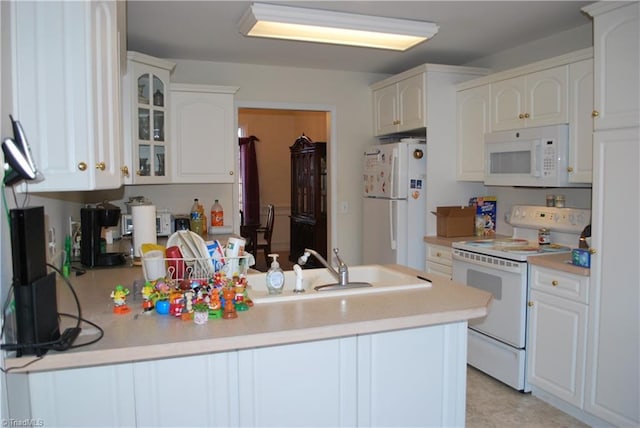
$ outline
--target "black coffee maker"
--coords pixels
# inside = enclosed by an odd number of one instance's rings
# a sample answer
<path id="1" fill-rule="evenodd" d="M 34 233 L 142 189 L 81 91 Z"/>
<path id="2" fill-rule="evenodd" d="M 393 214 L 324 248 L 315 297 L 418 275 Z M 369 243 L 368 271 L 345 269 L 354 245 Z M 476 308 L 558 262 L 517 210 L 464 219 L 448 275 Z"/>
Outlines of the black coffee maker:
<path id="1" fill-rule="evenodd" d="M 121 209 L 116 206 L 105 201 L 93 207 L 89 207 L 81 208 L 81 240 L 80 244 L 81 254 L 81 263 L 86 266 L 91 267 L 99 267 L 118 266 L 125 263 L 124 253 L 106 252 L 102 245 L 102 228 L 116 226 L 120 218 Z"/>

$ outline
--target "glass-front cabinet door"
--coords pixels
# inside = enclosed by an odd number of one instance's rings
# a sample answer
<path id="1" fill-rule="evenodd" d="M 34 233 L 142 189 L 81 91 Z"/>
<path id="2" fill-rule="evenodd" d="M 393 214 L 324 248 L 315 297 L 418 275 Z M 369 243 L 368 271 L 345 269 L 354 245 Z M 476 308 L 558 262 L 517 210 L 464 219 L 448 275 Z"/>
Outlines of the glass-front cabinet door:
<path id="1" fill-rule="evenodd" d="M 138 77 L 138 104 L 137 108 L 138 146 L 138 159 L 136 175 L 145 176 L 162 177 L 166 176 L 165 161 L 166 144 L 165 137 L 165 86 L 161 78 L 153 74 L 146 73 Z"/>
<path id="2" fill-rule="evenodd" d="M 129 153 L 128 177 L 125 177 L 125 184 L 166 183 L 171 182 L 167 166 L 167 157 L 171 152 L 171 142 L 166 138 L 169 134 L 167 127 L 169 110 L 168 106 L 169 100 L 168 94 L 170 73 L 174 66 L 173 63 L 134 52 L 128 52 L 129 65 L 127 73 L 130 107 L 130 115 L 131 121 L 128 134 L 130 145 L 125 151 Z"/>

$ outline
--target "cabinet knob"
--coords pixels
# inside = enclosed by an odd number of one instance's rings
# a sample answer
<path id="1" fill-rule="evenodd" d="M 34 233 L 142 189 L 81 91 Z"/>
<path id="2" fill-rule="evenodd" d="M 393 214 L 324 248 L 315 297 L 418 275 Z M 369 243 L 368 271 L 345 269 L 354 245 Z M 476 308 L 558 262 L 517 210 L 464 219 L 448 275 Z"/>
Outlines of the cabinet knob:
<path id="1" fill-rule="evenodd" d="M 534 302 L 533 301 L 529 301 L 528 304 L 529 307 L 533 307 L 534 306 Z"/>
<path id="2" fill-rule="evenodd" d="M 520 119 L 524 119 L 525 115 L 524 117 L 524 114 L 520 113 L 522 114 L 519 114 L 518 118 Z"/>
<path id="3" fill-rule="evenodd" d="M 121 167 L 121 171 L 123 176 L 128 177 L 129 175 L 129 170 L 127 165 Z"/>
<path id="4" fill-rule="evenodd" d="M 525 119 L 527 119 L 531 116 L 530 115 L 529 113 L 525 113 L 524 115 Z"/>
<path id="5" fill-rule="evenodd" d="M 78 169 L 81 171 L 85 171 L 87 168 L 87 164 L 84 162 L 80 162 L 78 165 Z"/>
<path id="6" fill-rule="evenodd" d="M 592 115 L 593 119 L 594 118 L 598 117 L 600 113 L 596 110 L 593 110 Z"/>
<path id="7" fill-rule="evenodd" d="M 437 252 L 436 255 L 437 257 L 441 257 L 441 253 L 439 252 Z"/>
<path id="8" fill-rule="evenodd" d="M 104 171 L 106 168 L 106 166 L 104 162 L 100 162 L 96 164 L 96 169 L 101 170 L 99 171 Z"/>
<path id="9" fill-rule="evenodd" d="M 552 282 L 552 286 L 556 286 L 560 283 L 556 280 L 553 280 Z"/>
<path id="10" fill-rule="evenodd" d="M 573 172 L 573 167 L 569 166 L 567 169 L 567 170 L 569 173 Z"/>
<path id="11" fill-rule="evenodd" d="M 229 171 L 229 175 L 234 175 L 234 171 Z"/>

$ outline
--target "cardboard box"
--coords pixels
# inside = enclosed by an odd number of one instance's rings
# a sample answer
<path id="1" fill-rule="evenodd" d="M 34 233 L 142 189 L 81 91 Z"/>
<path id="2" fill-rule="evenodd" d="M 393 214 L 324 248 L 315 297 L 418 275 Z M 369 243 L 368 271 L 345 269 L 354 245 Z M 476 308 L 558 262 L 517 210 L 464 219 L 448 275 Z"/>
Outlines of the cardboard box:
<path id="1" fill-rule="evenodd" d="M 447 206 L 443 207 L 437 207 L 437 212 L 433 213 L 437 216 L 437 236 L 444 237 L 450 237 L 473 236 L 474 232 L 475 207 L 469 206 Z"/>
<path id="2" fill-rule="evenodd" d="M 482 197 L 476 197 L 471 199 L 469 205 L 472 205 L 476 207 L 475 220 L 475 236 L 492 237 L 496 234 L 497 197 L 493 196 L 484 196 Z"/>

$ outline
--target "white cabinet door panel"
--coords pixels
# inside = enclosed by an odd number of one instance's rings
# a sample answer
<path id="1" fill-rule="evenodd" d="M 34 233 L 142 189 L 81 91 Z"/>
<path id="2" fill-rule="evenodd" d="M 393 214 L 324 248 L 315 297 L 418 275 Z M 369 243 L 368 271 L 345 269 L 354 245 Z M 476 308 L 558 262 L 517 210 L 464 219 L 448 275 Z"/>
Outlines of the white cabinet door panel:
<path id="1" fill-rule="evenodd" d="M 133 370 L 130 364 L 104 366 L 34 373 L 29 374 L 29 389 L 31 393 L 31 420 L 42 420 L 45 426 L 68 427 L 90 427 L 94 426 L 129 427 L 136 425 L 136 404 L 133 392 Z"/>
<path id="2" fill-rule="evenodd" d="M 172 183 L 233 183 L 235 179 L 235 154 L 237 150 L 237 138 L 234 132 L 234 116 L 233 101 L 236 88 L 229 88 L 228 92 L 215 93 L 216 87 L 207 88 L 196 85 L 171 85 L 171 128 L 174 151 L 172 155 Z"/>
<path id="3" fill-rule="evenodd" d="M 356 414 L 356 337 L 336 339 L 239 351 L 239 381 L 240 425 L 250 427 L 276 426 L 280 427 L 323 426 L 353 426 L 357 425 Z"/>
<path id="4" fill-rule="evenodd" d="M 594 135 L 594 168 L 592 226 L 592 247 L 596 252 L 591 259 L 591 278 L 594 293 L 590 297 L 589 336 L 587 360 L 587 377 L 585 407 L 587 411 L 615 425 L 624 426 L 637 426 L 640 422 L 640 345 L 640 318 L 638 308 L 640 293 L 638 282 L 640 275 L 640 252 L 637 239 L 640 234 L 638 221 L 629 221 L 629 215 L 636 216 L 640 209 L 640 175 L 638 167 L 640 163 L 640 128 L 627 128 L 618 130 L 597 131 Z"/>
<path id="5" fill-rule="evenodd" d="M 555 396 L 579 408 L 583 405 L 584 364 L 585 358 L 587 305 L 578 303 L 534 290 L 531 294 L 531 300 L 529 316 L 529 345 L 528 378 L 531 385 L 538 387 Z"/>

